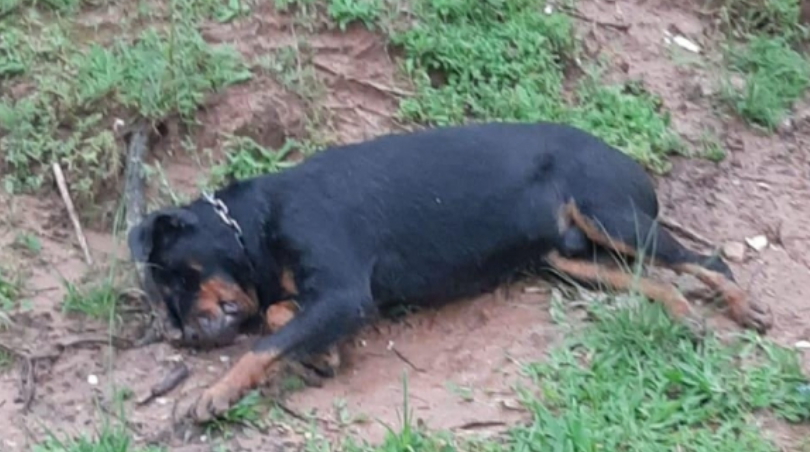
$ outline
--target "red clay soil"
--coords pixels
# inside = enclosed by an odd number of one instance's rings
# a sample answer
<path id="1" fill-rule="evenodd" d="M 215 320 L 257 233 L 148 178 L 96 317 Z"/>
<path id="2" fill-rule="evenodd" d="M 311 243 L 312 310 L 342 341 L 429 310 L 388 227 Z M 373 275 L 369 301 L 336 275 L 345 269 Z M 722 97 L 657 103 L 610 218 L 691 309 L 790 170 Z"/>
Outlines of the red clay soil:
<path id="1" fill-rule="evenodd" d="M 731 263 L 734 271 L 753 296 L 772 307 L 776 324 L 770 335 L 786 346 L 810 338 L 810 160 L 810 108 L 801 105 L 778 136 L 761 136 L 731 118 L 719 122 L 706 96 L 711 73 L 681 64 L 671 57 L 664 43 L 664 30 L 674 26 L 690 39 L 705 45 L 705 25 L 695 13 L 665 0 L 600 2 L 581 0 L 579 8 L 585 16 L 632 26 L 626 31 L 582 21 L 580 30 L 590 48 L 609 53 L 625 72 L 614 76 L 642 78 L 649 90 L 662 96 L 679 132 L 695 143 L 708 127 L 730 151 L 727 159 L 719 164 L 693 159 L 676 161 L 672 173 L 659 180 L 659 197 L 668 215 L 721 245 L 765 233 L 772 244 L 760 252 L 748 249 L 742 262 Z M 113 414 L 111 384 L 131 389 L 136 395 L 125 404 L 127 427 L 138 441 L 172 442 L 181 451 L 210 450 L 197 434 L 184 446 L 172 431 L 172 412 L 176 401 L 214 381 L 247 344 L 203 354 L 188 355 L 161 344 L 115 353 L 93 341 L 62 348 L 58 344 L 107 335 L 104 324 L 62 314 L 63 280 L 78 280 L 87 272 L 59 196 L 0 198 L 5 213 L 0 221 L 0 244 L 5 262 L 24 277 L 27 310 L 14 313 L 14 328 L 0 335 L 0 341 L 24 352 L 46 357 L 35 361 L 36 391 L 26 413 L 19 402 L 21 376 L 19 363 L 0 376 L 0 450 L 23 451 L 50 431 L 66 434 L 92 433 L 102 418 Z M 344 427 L 368 439 L 379 439 L 384 430 L 379 421 L 396 426 L 402 402 L 402 373 L 407 372 L 411 407 L 415 416 L 436 429 L 461 429 L 477 422 L 515 422 L 523 415 L 514 408 L 510 386 L 517 378 L 517 363 L 541 359 L 559 335 L 549 317 L 549 287 L 538 282 L 446 307 L 439 312 L 415 314 L 398 323 L 384 322 L 363 332 L 348 345 L 348 361 L 339 375 L 319 388 L 308 388 L 294 394 L 286 405 L 300 414 L 314 408 L 328 434 L 342 429 L 337 411 L 369 419 Z M 332 114 L 329 136 L 340 142 L 358 141 L 393 129 L 396 100 L 389 87 L 397 86 L 394 64 L 379 36 L 353 27 L 348 33 L 324 32 L 310 39 L 319 76 L 327 89 L 319 106 Z M 197 134 L 198 143 L 216 150 L 218 140 L 210 131 L 231 132 L 249 129 L 265 144 L 274 144 L 304 128 L 304 101 L 288 93 L 267 76 L 216 95 L 199 117 L 210 132 Z M 238 24 L 212 26 L 205 34 L 211 41 L 233 41 L 246 56 L 259 56 L 294 41 L 286 21 L 268 9 Z M 193 195 L 203 173 L 201 163 L 181 152 L 158 153 L 174 191 Z M 230 450 L 282 450 L 300 443 L 300 435 L 288 429 L 273 429 L 262 434 L 250 431 L 227 440 Z M 179 359 L 191 367 L 194 376 L 172 393 L 142 408 L 133 404 Z M 88 232 L 95 260 L 109 263 L 116 248 L 110 234 Z M 35 258 L 12 246 L 17 229 L 37 234 L 43 249 Z M 771 429 L 787 447 L 809 432 L 773 423 Z M 730 329 L 737 328 L 716 312 L 717 324 Z M 810 372 L 810 356 L 803 356 L 803 366 Z M 119 244 L 117 255 L 128 257 Z"/>

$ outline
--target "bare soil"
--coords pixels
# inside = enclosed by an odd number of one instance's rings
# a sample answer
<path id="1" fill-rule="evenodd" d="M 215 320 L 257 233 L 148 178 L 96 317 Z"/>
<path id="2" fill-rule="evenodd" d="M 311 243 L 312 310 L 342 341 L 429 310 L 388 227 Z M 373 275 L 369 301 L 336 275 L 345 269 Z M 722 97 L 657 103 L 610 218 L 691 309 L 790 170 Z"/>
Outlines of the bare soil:
<path id="1" fill-rule="evenodd" d="M 672 173 L 658 179 L 659 196 L 667 215 L 721 245 L 765 233 L 771 244 L 759 253 L 748 248 L 742 262 L 731 263 L 734 271 L 753 296 L 773 308 L 776 324 L 770 335 L 785 346 L 810 338 L 810 177 L 810 106 L 803 104 L 777 136 L 763 136 L 731 118 L 720 120 L 707 94 L 713 75 L 710 69 L 680 64 L 664 43 L 664 30 L 674 28 L 699 44 L 709 45 L 707 23 L 686 5 L 667 1 L 581 0 L 579 8 L 586 17 L 631 25 L 626 32 L 582 20 L 580 30 L 589 48 L 607 52 L 622 70 L 612 76 L 640 78 L 651 91 L 662 96 L 679 132 L 696 144 L 706 129 L 718 136 L 730 154 L 720 165 L 699 159 L 676 159 Z M 198 391 L 214 379 L 244 350 L 246 343 L 213 352 L 190 355 L 163 344 L 118 351 L 92 341 L 61 347 L 68 341 L 107 335 L 105 324 L 62 313 L 63 279 L 72 281 L 100 271 L 87 269 L 56 190 L 43 196 L 0 199 L 5 213 L 0 221 L 0 242 L 5 262 L 25 279 L 26 308 L 13 312 L 14 327 L 0 334 L 0 341 L 27 354 L 45 357 L 34 361 L 35 394 L 27 410 L 20 401 L 20 386 L 28 374 L 21 359 L 0 378 L 0 450 L 27 450 L 49 431 L 66 434 L 93 432 L 100 419 L 112 415 L 112 385 L 131 389 L 136 395 L 125 404 L 127 425 L 137 440 L 174 444 L 173 450 L 210 450 L 198 431 L 185 443 L 171 425 L 176 401 Z M 402 404 L 402 374 L 407 371 L 410 402 L 415 416 L 433 428 L 488 431 L 478 423 L 519 421 L 510 385 L 519 381 L 518 362 L 540 360 L 559 335 L 548 314 L 549 288 L 543 283 L 531 282 L 434 311 L 410 315 L 400 322 L 384 322 L 363 332 L 348 345 L 347 361 L 339 375 L 319 388 L 307 388 L 292 395 L 285 405 L 299 414 L 314 409 L 327 432 L 351 431 L 371 440 L 381 439 L 385 425 L 397 425 Z M 308 38 L 326 94 L 317 106 L 331 113 L 328 135 L 339 142 L 353 142 L 395 129 L 396 94 L 387 88 L 398 87 L 395 65 L 381 37 L 355 26 L 346 33 L 325 31 Z M 214 132 L 252 131 L 263 144 L 278 146 L 285 136 L 302 133 L 306 104 L 266 76 L 214 96 L 198 118 L 206 127 L 194 134 L 197 144 L 217 150 L 220 142 Z M 210 41 L 229 41 L 250 58 L 295 41 L 287 19 L 268 8 L 235 25 L 215 25 L 205 32 Z M 193 196 L 204 164 L 179 150 L 179 129 L 155 152 L 173 189 Z M 289 429 L 276 428 L 263 432 L 244 432 L 228 440 L 231 450 L 280 450 L 300 443 L 300 434 Z M 193 376 L 174 392 L 142 408 L 133 403 L 178 360 L 186 360 Z M 92 251 L 98 263 L 128 256 L 122 245 L 107 233 L 88 231 Z M 34 232 L 42 241 L 42 251 L 35 257 L 11 245 L 18 231 Z M 772 423 L 771 430 L 788 449 L 810 431 Z M 719 312 L 712 312 L 721 328 L 737 328 Z M 340 423 L 345 414 L 367 417 L 367 422 Z M 93 20 L 114 21 L 116 16 L 96 15 Z M 810 355 L 803 356 L 803 366 L 810 373 Z"/>

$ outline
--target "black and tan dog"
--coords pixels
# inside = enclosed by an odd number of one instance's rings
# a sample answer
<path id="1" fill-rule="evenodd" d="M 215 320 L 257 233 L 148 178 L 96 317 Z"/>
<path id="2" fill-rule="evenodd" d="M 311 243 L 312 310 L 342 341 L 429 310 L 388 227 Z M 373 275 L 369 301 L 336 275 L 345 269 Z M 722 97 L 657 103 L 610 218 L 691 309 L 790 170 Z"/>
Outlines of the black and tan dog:
<path id="1" fill-rule="evenodd" d="M 635 289 L 649 298 L 660 301 L 671 315 L 694 326 L 703 325 L 677 288 L 594 262 L 595 253 L 610 252 L 633 258 L 646 251 L 644 260 L 695 276 L 723 297 L 735 322 L 764 333 L 772 324 L 770 310 L 748 301 L 725 262 L 684 249 L 668 232 L 656 228 L 658 205 L 653 185 L 641 167 L 619 151 L 583 131 L 565 125 L 493 123 L 435 129 L 380 137 L 366 142 L 328 149 L 285 171 L 232 184 L 181 208 L 168 208 L 152 213 L 130 234 L 129 245 L 134 258 L 147 263 L 171 321 L 189 346 L 214 346 L 232 341 L 244 325 L 263 316 L 270 307 L 295 295 L 301 310 L 283 321 L 277 332 L 263 336 L 219 381 L 204 392 L 192 408 L 192 415 L 202 421 L 223 412 L 285 357 L 303 357 L 323 352 L 374 318 L 380 308 L 393 303 L 441 303 L 489 291 L 517 273 L 530 268 L 549 268 L 584 283 L 600 283 L 617 290 Z"/>

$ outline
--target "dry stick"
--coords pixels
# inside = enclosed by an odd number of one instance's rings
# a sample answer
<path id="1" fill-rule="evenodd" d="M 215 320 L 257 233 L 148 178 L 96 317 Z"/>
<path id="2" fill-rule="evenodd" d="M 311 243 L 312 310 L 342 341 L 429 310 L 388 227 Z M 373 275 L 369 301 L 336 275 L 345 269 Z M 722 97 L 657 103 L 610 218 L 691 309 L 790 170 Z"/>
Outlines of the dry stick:
<path id="1" fill-rule="evenodd" d="M 325 64 L 317 62 L 311 63 L 317 68 L 329 73 L 335 76 L 358 84 L 366 86 L 386 94 L 390 94 L 403 97 L 411 97 L 415 95 L 413 92 L 381 84 L 370 80 L 362 79 L 342 73 L 332 68 Z"/>
<path id="2" fill-rule="evenodd" d="M 148 148 L 149 126 L 144 120 L 133 126 L 126 139 L 126 163 L 124 183 L 124 193 L 126 236 L 142 221 L 145 208 L 144 186 L 145 182 L 143 167 L 143 161 Z M 149 300 L 151 296 L 144 263 L 135 262 L 135 275 L 139 286 L 145 295 L 146 303 L 149 312 L 152 312 Z M 137 341 L 136 347 L 144 346 L 159 341 L 162 336 L 159 323 L 152 317 L 150 325 L 141 339 Z"/>
<path id="3" fill-rule="evenodd" d="M 566 14 L 577 19 L 594 24 L 595 25 L 607 28 L 612 28 L 616 30 L 626 32 L 631 28 L 631 24 L 621 24 L 619 23 L 602 21 L 590 18 L 579 12 L 575 10 L 567 8 L 562 8 L 562 11 Z"/>
<path id="4" fill-rule="evenodd" d="M 53 172 L 63 201 L 66 207 L 80 245 L 84 254 L 85 260 L 89 266 L 93 266 L 93 260 L 84 234 L 78 217 L 75 210 L 61 167 L 57 161 L 53 165 Z"/>
<path id="5" fill-rule="evenodd" d="M 166 394 L 171 391 L 187 378 L 189 377 L 190 373 L 189 369 L 185 363 L 180 362 L 160 381 L 152 387 L 149 394 L 138 401 L 137 405 L 142 406 L 147 404 L 156 398 Z"/>
<path id="6" fill-rule="evenodd" d="M 660 216 L 657 222 L 674 232 L 703 245 L 710 248 L 714 248 L 714 243 L 705 237 L 691 229 L 678 223 L 670 218 Z"/>

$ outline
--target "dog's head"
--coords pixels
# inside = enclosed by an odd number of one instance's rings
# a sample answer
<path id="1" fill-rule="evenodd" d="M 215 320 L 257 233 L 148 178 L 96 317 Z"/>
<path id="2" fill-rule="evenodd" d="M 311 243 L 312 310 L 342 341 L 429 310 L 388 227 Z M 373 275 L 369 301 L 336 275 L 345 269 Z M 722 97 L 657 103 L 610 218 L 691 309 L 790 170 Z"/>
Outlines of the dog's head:
<path id="1" fill-rule="evenodd" d="M 164 312 L 167 326 L 181 332 L 179 341 L 182 345 L 196 347 L 212 347 L 230 344 L 240 332 L 240 327 L 258 312 L 257 290 L 252 279 L 251 268 L 246 252 L 240 245 L 232 229 L 212 213 L 197 204 L 181 208 L 166 208 L 152 213 L 129 232 L 128 244 L 133 260 L 143 262 L 162 302 L 157 304 Z"/>

